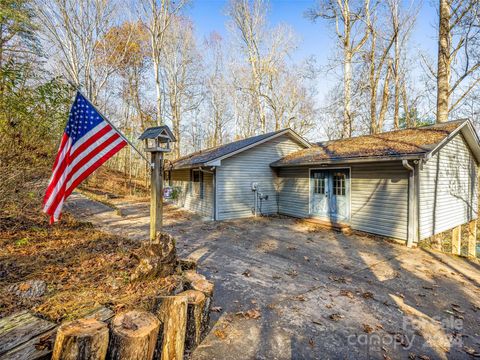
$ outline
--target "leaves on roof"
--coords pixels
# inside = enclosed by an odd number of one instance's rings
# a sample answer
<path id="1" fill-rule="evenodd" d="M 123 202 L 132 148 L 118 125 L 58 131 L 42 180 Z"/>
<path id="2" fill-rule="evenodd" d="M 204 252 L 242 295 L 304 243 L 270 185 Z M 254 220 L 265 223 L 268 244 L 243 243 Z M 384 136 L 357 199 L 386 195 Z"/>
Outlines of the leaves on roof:
<path id="1" fill-rule="evenodd" d="M 272 166 L 278 166 L 299 165 L 325 161 L 369 157 L 387 157 L 427 153 L 467 120 L 458 120 L 419 128 L 413 128 L 388 132 L 372 135 L 368 135 L 349 138 L 319 143 L 315 146 L 311 148 L 298 151 L 287 156 L 272 164 Z"/>

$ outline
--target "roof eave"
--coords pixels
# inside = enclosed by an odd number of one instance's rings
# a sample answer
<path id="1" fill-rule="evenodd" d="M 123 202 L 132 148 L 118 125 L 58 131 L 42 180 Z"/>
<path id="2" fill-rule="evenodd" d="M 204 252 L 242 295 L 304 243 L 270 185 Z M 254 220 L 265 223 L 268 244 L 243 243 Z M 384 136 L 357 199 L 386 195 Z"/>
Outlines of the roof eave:
<path id="1" fill-rule="evenodd" d="M 305 139 L 298 134 L 293 130 L 289 128 L 282 130 L 277 132 L 268 137 L 258 141 L 252 144 L 248 145 L 236 150 L 220 156 L 213 158 L 208 161 L 200 163 L 190 164 L 178 167 L 172 166 L 172 169 L 187 169 L 202 166 L 220 166 L 222 160 L 230 157 L 249 149 L 271 140 L 278 137 L 288 134 L 299 143 L 308 148 L 313 146 Z"/>
<path id="2" fill-rule="evenodd" d="M 347 158 L 329 159 L 317 161 L 305 162 L 286 164 L 277 164 L 273 163 L 269 165 L 274 168 L 289 167 L 315 166 L 322 165 L 341 164 L 364 163 L 387 161 L 415 160 L 418 160 L 424 157 L 426 153 L 422 153 L 408 154 L 397 156 L 385 156 L 363 157 Z"/>

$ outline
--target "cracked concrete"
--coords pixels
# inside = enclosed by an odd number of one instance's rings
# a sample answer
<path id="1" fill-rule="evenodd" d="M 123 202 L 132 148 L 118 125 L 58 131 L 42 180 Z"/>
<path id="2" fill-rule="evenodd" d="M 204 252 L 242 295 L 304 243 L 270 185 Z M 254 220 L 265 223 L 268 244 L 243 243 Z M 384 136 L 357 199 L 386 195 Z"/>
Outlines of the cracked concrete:
<path id="1" fill-rule="evenodd" d="M 412 249 L 368 236 L 339 234 L 333 231 L 318 229 L 297 220 L 286 218 L 241 219 L 221 222 L 206 222 L 184 210 L 166 206 L 165 229 L 177 238 L 177 247 L 179 255 L 199 259 L 199 270 L 216 283 L 214 305 L 222 310 L 212 313 L 212 330 L 191 357 L 197 359 L 374 359 L 394 358 L 453 359 L 472 358 L 468 353 L 480 353 L 480 263 L 422 249 Z M 76 194 L 68 202 L 68 210 L 83 220 L 90 221 L 104 230 L 141 240 L 148 238 L 148 203 L 115 202 L 125 216 L 121 217 L 109 208 Z M 245 311 L 257 308 L 262 316 L 258 319 L 247 318 Z"/>

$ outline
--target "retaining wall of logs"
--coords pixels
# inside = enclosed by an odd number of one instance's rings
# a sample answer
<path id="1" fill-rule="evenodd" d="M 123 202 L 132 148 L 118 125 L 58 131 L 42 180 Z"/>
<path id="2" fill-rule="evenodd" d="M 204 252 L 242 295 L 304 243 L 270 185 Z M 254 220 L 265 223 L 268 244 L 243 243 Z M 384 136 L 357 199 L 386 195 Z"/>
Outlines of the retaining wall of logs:
<path id="1" fill-rule="evenodd" d="M 80 319 L 62 324 L 58 329 L 52 356 L 53 360 L 87 359 L 91 360 L 102 359 L 127 360 L 132 359 L 144 360 L 159 359 L 166 360 L 183 359 L 184 354 L 192 351 L 205 336 L 208 328 L 210 309 L 212 303 L 214 284 L 196 272 L 196 266 L 193 262 L 180 260 L 180 264 L 184 270 L 184 285 L 182 291 L 176 295 L 159 297 L 152 312 L 134 310 L 123 313 L 117 314 L 109 323 L 94 319 Z"/>

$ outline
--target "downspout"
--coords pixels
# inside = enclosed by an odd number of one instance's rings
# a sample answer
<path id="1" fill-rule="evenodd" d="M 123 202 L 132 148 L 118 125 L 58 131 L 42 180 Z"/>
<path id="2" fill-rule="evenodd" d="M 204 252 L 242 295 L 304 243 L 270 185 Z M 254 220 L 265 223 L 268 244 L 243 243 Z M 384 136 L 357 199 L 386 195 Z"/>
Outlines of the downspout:
<path id="1" fill-rule="evenodd" d="M 403 167 L 409 171 L 408 190 L 408 222 L 407 247 L 411 248 L 416 238 L 417 227 L 415 226 L 416 222 L 416 210 L 417 206 L 416 202 L 415 183 L 415 167 L 411 165 L 405 158 L 402 162 Z"/>

